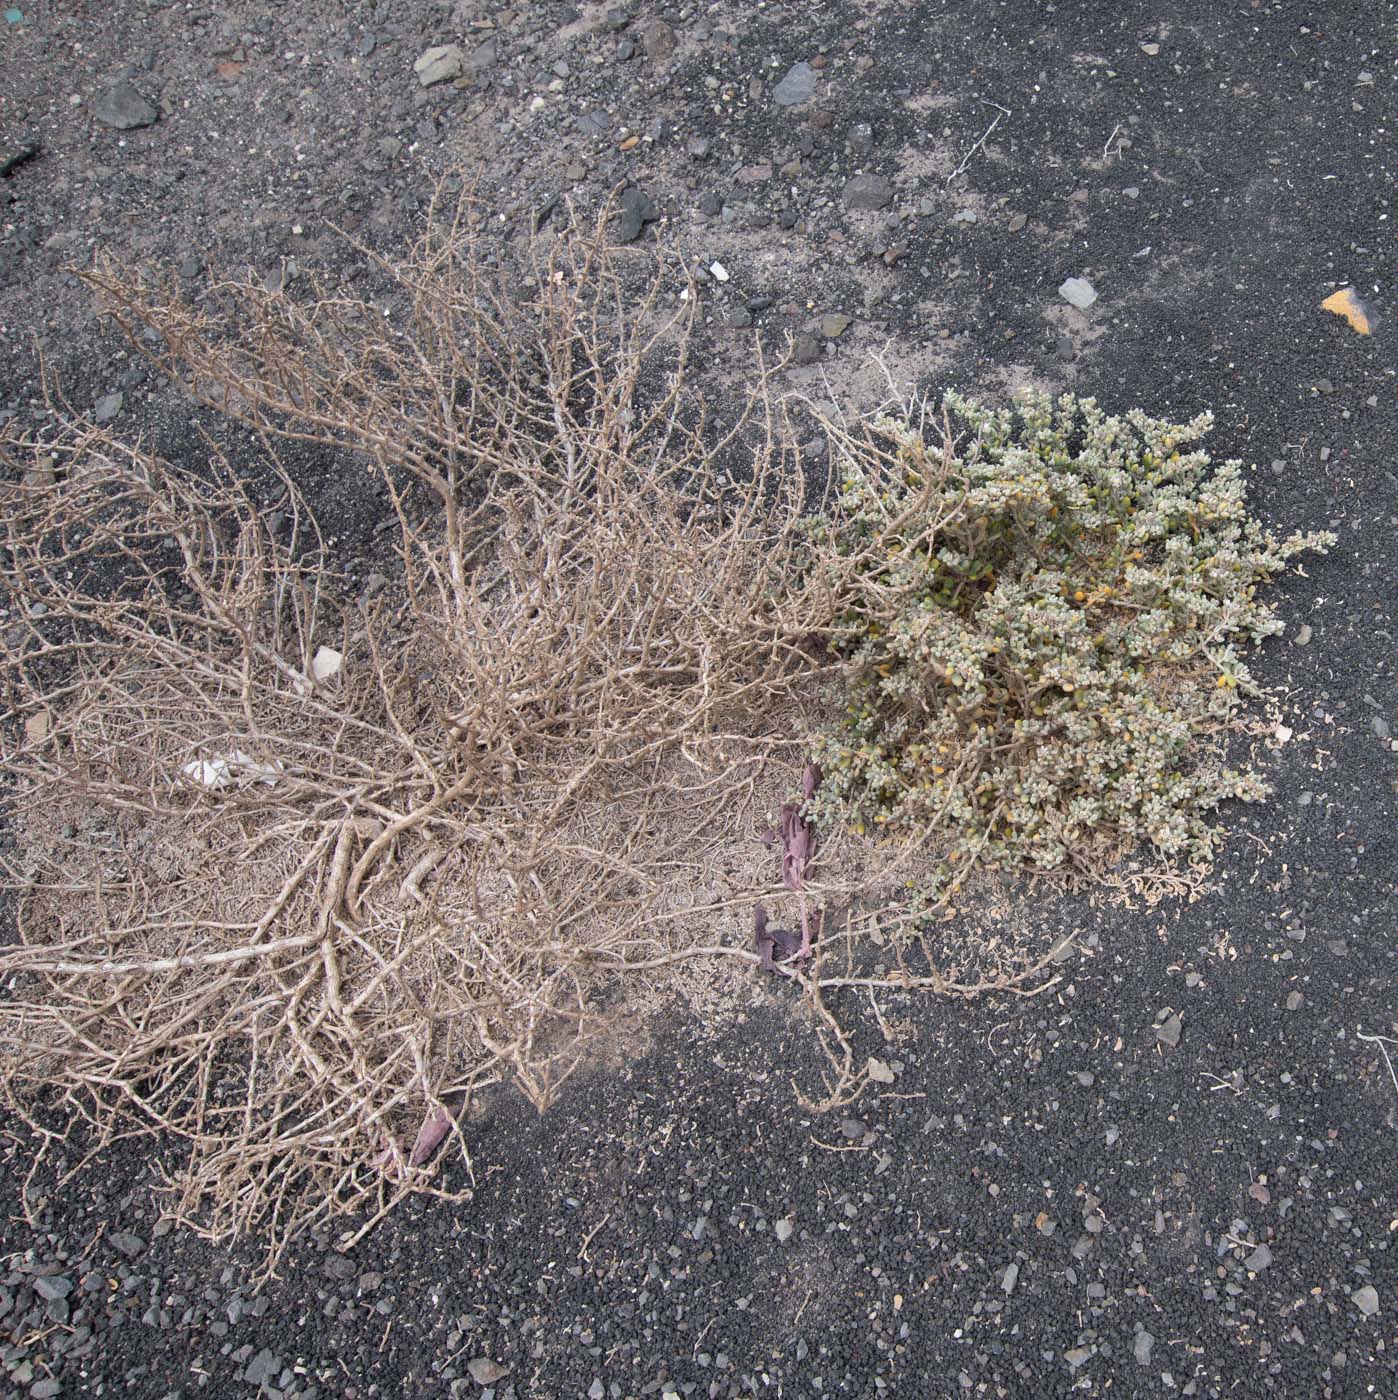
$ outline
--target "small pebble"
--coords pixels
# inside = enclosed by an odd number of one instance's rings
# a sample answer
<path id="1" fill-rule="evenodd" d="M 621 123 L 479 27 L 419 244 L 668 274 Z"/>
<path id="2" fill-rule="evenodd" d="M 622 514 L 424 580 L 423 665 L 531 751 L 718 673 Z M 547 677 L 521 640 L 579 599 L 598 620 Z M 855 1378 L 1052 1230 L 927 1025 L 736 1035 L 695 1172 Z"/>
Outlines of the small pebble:
<path id="1" fill-rule="evenodd" d="M 1376 1288 L 1371 1285 L 1366 1285 L 1351 1293 L 1351 1300 L 1363 1315 L 1367 1317 L 1374 1316 L 1379 1310 L 1379 1298 Z"/>
<path id="2" fill-rule="evenodd" d="M 1098 294 L 1091 282 L 1083 278 L 1069 277 L 1058 288 L 1059 295 L 1077 309 L 1084 310 L 1092 306 L 1098 298 Z"/>

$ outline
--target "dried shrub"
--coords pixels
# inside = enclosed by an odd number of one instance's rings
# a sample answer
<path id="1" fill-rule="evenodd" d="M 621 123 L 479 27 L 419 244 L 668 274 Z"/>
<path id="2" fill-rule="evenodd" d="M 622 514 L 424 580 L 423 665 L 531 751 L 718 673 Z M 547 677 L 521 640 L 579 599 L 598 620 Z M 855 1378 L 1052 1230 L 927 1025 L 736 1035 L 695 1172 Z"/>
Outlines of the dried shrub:
<path id="1" fill-rule="evenodd" d="M 378 471 L 397 511 L 401 583 L 369 603 L 349 598 L 289 481 L 278 536 L 223 462 L 182 470 L 89 429 L 42 441 L 5 440 L 4 583 L 18 606 L 5 680 L 6 759 L 15 780 L 21 946 L 0 956 L 16 993 L 0 1010 L 7 1097 L 22 1108 L 48 1085 L 106 1132 L 134 1117 L 188 1143 L 170 1208 L 215 1230 L 289 1230 L 350 1209 L 378 1209 L 430 1180 L 424 1159 L 448 1133 L 464 1153 L 460 1124 L 471 1095 L 508 1073 L 542 1104 L 577 1062 L 577 1037 L 622 967 L 660 968 L 729 932 L 727 953 L 755 964 L 750 911 L 775 874 L 760 836 L 802 754 L 798 714 L 821 663 L 803 641 L 826 584 L 798 582 L 802 479 L 779 446 L 761 367 L 748 413 L 721 438 L 684 387 L 687 278 L 667 260 L 620 268 L 597 233 L 577 229 L 491 275 L 466 205 L 387 274 L 408 307 L 397 334 L 368 306 L 325 296 L 300 304 L 252 285 L 223 285 L 210 311 L 105 265 L 93 277 L 135 337 L 203 396 L 269 432 L 345 445 Z M 743 480 L 717 465 L 739 439 Z"/>

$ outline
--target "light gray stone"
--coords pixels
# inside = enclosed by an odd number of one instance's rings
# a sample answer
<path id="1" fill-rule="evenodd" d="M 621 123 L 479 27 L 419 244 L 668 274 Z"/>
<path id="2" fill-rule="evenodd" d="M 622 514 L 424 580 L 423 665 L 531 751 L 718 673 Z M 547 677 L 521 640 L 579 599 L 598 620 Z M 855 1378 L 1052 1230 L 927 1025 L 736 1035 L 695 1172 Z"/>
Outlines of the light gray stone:
<path id="1" fill-rule="evenodd" d="M 92 113 L 100 122 L 119 130 L 132 130 L 152 125 L 159 120 L 159 113 L 156 107 L 150 102 L 128 81 L 121 81 L 104 90 L 92 104 Z"/>
<path id="2" fill-rule="evenodd" d="M 801 104 L 807 101 L 813 96 L 817 77 L 816 71 L 802 60 L 793 65 L 773 89 L 773 101 L 780 106 L 792 106 Z"/>
<path id="3" fill-rule="evenodd" d="M 459 45 L 451 44 L 429 48 L 420 55 L 413 66 L 422 88 L 458 78 L 463 71 L 464 59 L 463 52 Z"/>
<path id="4" fill-rule="evenodd" d="M 1078 309 L 1084 310 L 1093 305 L 1098 298 L 1098 294 L 1089 280 L 1071 276 L 1063 282 L 1058 289 L 1060 296 Z"/>

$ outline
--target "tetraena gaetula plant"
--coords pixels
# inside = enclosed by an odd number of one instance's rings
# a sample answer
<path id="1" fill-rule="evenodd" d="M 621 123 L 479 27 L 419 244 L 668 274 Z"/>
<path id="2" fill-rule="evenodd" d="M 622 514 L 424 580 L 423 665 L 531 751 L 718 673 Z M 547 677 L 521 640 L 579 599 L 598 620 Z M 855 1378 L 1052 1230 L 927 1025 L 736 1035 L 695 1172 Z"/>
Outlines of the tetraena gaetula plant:
<path id="1" fill-rule="evenodd" d="M 830 642 L 843 663 L 843 724 L 815 736 L 813 748 L 826 780 L 809 809 L 817 822 L 849 822 L 857 833 L 900 832 L 940 838 L 943 853 L 937 884 L 944 890 L 975 864 L 1093 876 L 1142 843 L 1196 866 L 1208 864 L 1219 838 L 1214 809 L 1226 799 L 1257 800 L 1267 791 L 1256 774 L 1229 766 L 1226 739 L 1240 727 L 1242 696 L 1256 691 L 1241 651 L 1284 628 L 1257 590 L 1302 550 L 1325 550 L 1335 537 L 1323 532 L 1277 538 L 1247 511 L 1241 462 L 1215 463 L 1196 445 L 1213 424 L 1210 414 L 1174 425 L 1138 411 L 1110 417 L 1091 399 L 1037 397 L 1013 410 L 992 411 L 948 393 L 938 443 L 907 417 L 880 417 L 858 434 L 836 433 L 837 505 L 811 524 L 813 569 L 825 568 L 846 602 Z"/>

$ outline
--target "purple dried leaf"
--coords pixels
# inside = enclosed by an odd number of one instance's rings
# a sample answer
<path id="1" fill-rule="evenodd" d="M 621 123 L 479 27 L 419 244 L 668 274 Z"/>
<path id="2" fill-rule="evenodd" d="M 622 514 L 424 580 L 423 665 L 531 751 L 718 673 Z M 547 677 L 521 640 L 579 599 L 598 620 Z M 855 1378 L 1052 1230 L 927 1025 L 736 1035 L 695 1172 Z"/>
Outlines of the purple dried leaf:
<path id="1" fill-rule="evenodd" d="M 449 1132 L 453 1121 L 451 1114 L 444 1109 L 439 1108 L 429 1115 L 420 1129 L 408 1159 L 410 1166 L 416 1167 L 427 1161 Z"/>
<path id="2" fill-rule="evenodd" d="M 799 935 L 787 929 L 769 926 L 769 917 L 764 907 L 758 904 L 754 911 L 755 941 L 760 957 L 760 966 L 766 971 L 779 974 L 782 970 L 777 965 L 777 961 L 784 961 L 798 951 L 802 940 Z"/>
<path id="3" fill-rule="evenodd" d="M 800 803 L 787 803 L 779 810 L 780 838 L 783 849 L 782 883 L 789 889 L 796 890 L 803 888 L 807 866 L 814 857 L 816 845 L 815 834 L 800 816 Z"/>
<path id="4" fill-rule="evenodd" d="M 416 1167 L 425 1163 L 448 1134 L 453 1122 L 452 1115 L 444 1109 L 437 1109 L 429 1113 L 419 1130 L 407 1159 L 407 1167 Z M 371 1164 L 374 1168 L 383 1168 L 388 1166 L 395 1156 L 396 1142 L 386 1147 L 372 1159 Z"/>
<path id="5" fill-rule="evenodd" d="M 754 913 L 755 939 L 762 969 L 771 972 L 780 972 L 773 955 L 780 949 L 781 960 L 810 957 L 820 926 L 820 912 L 808 910 L 804 896 L 806 872 L 816 853 L 816 834 L 801 816 L 802 802 L 792 801 L 780 806 L 778 827 L 764 832 L 763 841 L 770 848 L 780 844 L 782 853 L 782 881 L 784 886 L 801 896 L 801 932 L 800 936 L 788 930 L 768 927 L 768 915 L 763 905 L 756 906 Z M 812 799 L 822 780 L 821 769 L 811 762 L 803 769 L 802 786 L 804 800 Z"/>

